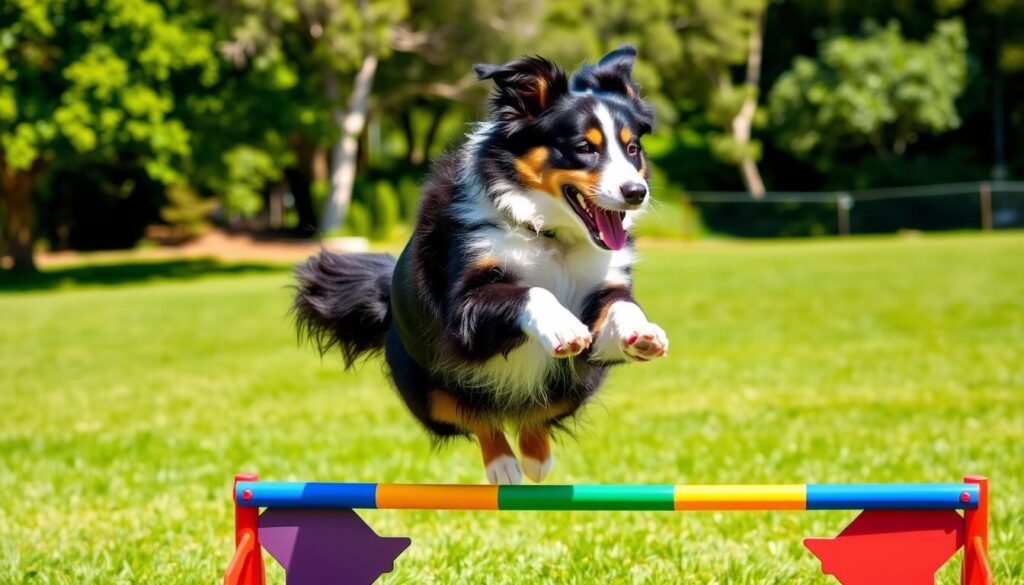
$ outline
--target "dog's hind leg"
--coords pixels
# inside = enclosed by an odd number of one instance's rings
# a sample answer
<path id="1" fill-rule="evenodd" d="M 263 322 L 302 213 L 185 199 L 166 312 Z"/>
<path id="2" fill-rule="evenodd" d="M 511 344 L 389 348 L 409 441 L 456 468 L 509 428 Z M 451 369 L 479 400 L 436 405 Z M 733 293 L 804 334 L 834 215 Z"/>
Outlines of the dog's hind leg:
<path id="1" fill-rule="evenodd" d="M 517 459 L 500 426 L 489 422 L 463 408 L 452 395 L 443 391 L 437 390 L 430 393 L 430 416 L 435 421 L 452 425 L 471 433 L 477 438 L 480 447 L 488 481 L 493 484 L 520 484 L 523 478 Z"/>
<path id="2" fill-rule="evenodd" d="M 550 471 L 553 463 L 553 457 L 551 453 L 549 432 L 546 426 L 525 428 L 521 430 L 518 437 L 519 448 L 522 459 L 522 468 L 525 475 L 534 482 L 539 483 L 543 481 Z"/>
<path id="3" fill-rule="evenodd" d="M 524 420 L 519 431 L 518 440 L 523 472 L 533 482 L 540 483 L 546 478 L 553 465 L 553 457 L 550 445 L 550 426 L 556 421 L 562 418 L 571 412 L 572 408 L 568 403 L 560 402 L 551 405 L 535 413 L 535 415 Z"/>

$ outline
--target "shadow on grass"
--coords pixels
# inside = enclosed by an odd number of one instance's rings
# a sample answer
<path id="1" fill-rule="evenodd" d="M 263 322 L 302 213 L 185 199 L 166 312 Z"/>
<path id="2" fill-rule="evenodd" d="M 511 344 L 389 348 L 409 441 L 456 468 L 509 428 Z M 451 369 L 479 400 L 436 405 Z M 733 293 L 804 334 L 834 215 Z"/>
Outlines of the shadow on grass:
<path id="1" fill-rule="evenodd" d="M 165 260 L 83 265 L 56 268 L 28 275 L 16 274 L 0 269 L 0 293 L 22 292 L 74 288 L 82 286 L 110 286 L 164 280 L 191 280 L 201 277 L 215 275 L 233 275 L 284 272 L 291 268 L 285 264 L 239 263 L 227 263 L 209 258 Z"/>

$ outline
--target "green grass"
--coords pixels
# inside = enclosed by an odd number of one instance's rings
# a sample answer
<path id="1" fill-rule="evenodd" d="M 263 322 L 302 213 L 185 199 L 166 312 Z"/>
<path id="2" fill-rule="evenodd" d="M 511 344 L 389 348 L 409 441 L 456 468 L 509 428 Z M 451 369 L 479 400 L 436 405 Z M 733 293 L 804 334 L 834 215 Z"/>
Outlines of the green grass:
<path id="1" fill-rule="evenodd" d="M 965 473 L 985 473 L 992 479 L 992 562 L 998 583 L 1021 583 L 1024 572 L 1024 233 L 989 236 L 962 236 L 686 247 L 662 245 L 644 248 L 636 278 L 639 299 L 673 340 L 670 359 L 617 369 L 573 438 L 558 445 L 552 483 L 956 481 Z M 322 361 L 309 348 L 298 348 L 287 315 L 286 270 L 224 270 L 207 277 L 180 265 L 168 271 L 154 267 L 61 274 L 5 287 L 0 304 L 0 583 L 216 583 L 231 554 L 230 481 L 238 470 L 258 470 L 266 479 L 477 483 L 483 476 L 475 446 L 460 442 L 436 453 L 384 380 L 376 363 L 345 374 L 336 355 Z M 372 511 L 364 515 L 381 534 L 412 536 L 414 542 L 386 583 L 828 583 L 800 538 L 834 535 L 854 516 L 850 513 L 504 513 Z M 956 583 L 958 568 L 952 563 L 939 572 L 940 583 Z M 283 579 L 274 565 L 272 582 Z"/>

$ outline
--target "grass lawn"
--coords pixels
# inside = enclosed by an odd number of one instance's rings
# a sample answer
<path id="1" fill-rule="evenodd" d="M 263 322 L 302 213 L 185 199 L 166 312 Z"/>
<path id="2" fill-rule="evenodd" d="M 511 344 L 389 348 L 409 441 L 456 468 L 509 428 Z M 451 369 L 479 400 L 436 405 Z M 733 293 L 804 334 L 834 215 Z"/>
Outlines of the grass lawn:
<path id="1" fill-rule="evenodd" d="M 669 359 L 617 369 L 573 438 L 556 446 L 552 483 L 753 483 L 899 481 L 957 481 L 964 473 L 984 473 L 992 479 L 992 561 L 997 583 L 1024 583 L 1024 234 L 968 235 L 695 246 L 648 245 L 636 274 L 638 299 L 673 340 Z M 217 583 L 232 551 L 231 479 L 238 470 L 257 470 L 265 479 L 420 482 L 479 482 L 483 476 L 477 449 L 467 441 L 436 452 L 372 363 L 345 374 L 336 355 L 322 361 L 309 348 L 298 348 L 288 318 L 288 271 L 281 267 L 176 264 L 69 270 L 34 281 L 0 285 L 0 583 Z M 708 513 L 508 513 L 370 511 L 363 516 L 383 535 L 410 535 L 414 542 L 385 583 L 655 583 L 831 583 L 800 543 L 804 536 L 834 536 L 855 514 L 846 512 Z M 955 562 L 939 572 L 939 583 L 958 583 Z M 280 584 L 283 574 L 272 564 L 270 579 Z"/>

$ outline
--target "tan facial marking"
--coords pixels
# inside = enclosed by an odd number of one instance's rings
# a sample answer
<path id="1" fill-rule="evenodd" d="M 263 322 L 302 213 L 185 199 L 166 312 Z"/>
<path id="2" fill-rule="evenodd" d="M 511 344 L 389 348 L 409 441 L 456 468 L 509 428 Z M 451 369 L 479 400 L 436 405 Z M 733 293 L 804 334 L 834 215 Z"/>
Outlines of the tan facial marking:
<path id="1" fill-rule="evenodd" d="M 527 152 L 524 156 L 515 158 L 514 164 L 523 185 L 527 188 L 544 192 L 555 197 L 561 196 L 562 185 L 571 185 L 587 196 L 596 190 L 600 177 L 594 173 L 581 170 L 555 169 L 545 167 L 548 157 L 548 150 L 544 147 L 537 147 Z"/>
<path id="2" fill-rule="evenodd" d="M 542 175 L 548 155 L 548 150 L 544 147 L 537 147 L 527 152 L 524 156 L 518 157 L 514 160 L 514 164 L 522 182 L 526 186 L 531 187 L 542 183 Z"/>
<path id="3" fill-rule="evenodd" d="M 633 135 L 629 128 L 624 127 L 620 130 L 619 137 L 623 145 L 628 145 L 632 139 Z"/>
<path id="4" fill-rule="evenodd" d="M 596 128 L 591 128 L 586 131 L 585 138 L 595 146 L 600 147 L 603 142 L 603 134 L 600 129 Z"/>

